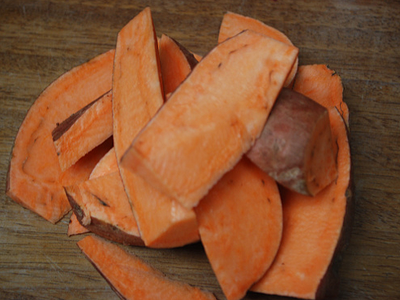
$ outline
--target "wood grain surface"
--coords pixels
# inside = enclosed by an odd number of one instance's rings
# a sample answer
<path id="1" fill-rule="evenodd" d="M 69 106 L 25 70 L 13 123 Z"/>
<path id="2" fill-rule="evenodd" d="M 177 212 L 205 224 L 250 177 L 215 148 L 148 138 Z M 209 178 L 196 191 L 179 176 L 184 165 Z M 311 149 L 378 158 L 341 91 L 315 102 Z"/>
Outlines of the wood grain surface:
<path id="1" fill-rule="evenodd" d="M 340 271 L 341 285 L 338 299 L 400 299 L 400 30 L 400 2 L 363 0 L 353 1 L 321 1 L 317 0 L 297 1 L 247 1 L 243 0 L 199 1 L 121 1 L 99 0 L 92 1 L 64 0 L 45 1 L 3 0 L 0 6 L 0 187 L 0 299 L 118 299 L 113 291 L 79 251 L 75 243 L 82 237 L 67 238 L 68 217 L 53 225 L 20 206 L 5 195 L 5 181 L 13 141 L 26 112 L 43 89 L 64 72 L 115 46 L 117 32 L 131 19 L 146 6 L 151 7 L 158 35 L 168 34 L 194 52 L 205 55 L 216 43 L 219 26 L 224 12 L 231 11 L 256 18 L 284 32 L 300 50 L 300 64 L 326 63 L 341 76 L 344 84 L 344 97 L 350 108 L 351 144 L 356 207 L 351 242 L 344 254 Z M 171 277 L 213 291 L 220 300 L 224 298 L 200 244 L 196 244 L 178 249 L 160 250 L 126 247 Z M 278 297 L 249 293 L 245 299 L 285 299 Z"/>

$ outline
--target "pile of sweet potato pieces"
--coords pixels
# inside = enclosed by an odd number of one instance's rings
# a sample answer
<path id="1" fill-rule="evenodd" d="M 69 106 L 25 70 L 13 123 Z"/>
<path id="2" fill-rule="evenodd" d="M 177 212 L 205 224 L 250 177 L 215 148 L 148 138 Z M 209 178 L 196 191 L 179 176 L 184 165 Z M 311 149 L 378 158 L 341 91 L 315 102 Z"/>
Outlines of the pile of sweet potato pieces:
<path id="1" fill-rule="evenodd" d="M 343 91 L 340 77 L 324 65 L 299 66 L 297 49 L 283 33 L 256 20 L 233 13 L 224 14 L 217 46 L 203 58 L 191 52 L 168 36 L 156 36 L 150 9 L 146 8 L 136 16 L 119 32 L 115 48 L 64 74 L 47 88 L 34 103 L 21 126 L 15 141 L 7 181 L 7 194 L 18 203 L 55 224 L 73 208 L 68 234 L 93 233 L 78 242 L 78 246 L 122 299 L 215 299 L 215 295 L 183 283 L 173 281 L 110 241 L 135 246 L 170 249 L 201 241 L 223 292 L 228 300 L 242 299 L 248 291 L 310 299 L 322 297 L 329 293 L 334 259 L 341 249 L 350 218 L 351 207 L 350 178 L 350 152 L 347 135 L 348 125 L 348 109 L 342 98 Z"/>

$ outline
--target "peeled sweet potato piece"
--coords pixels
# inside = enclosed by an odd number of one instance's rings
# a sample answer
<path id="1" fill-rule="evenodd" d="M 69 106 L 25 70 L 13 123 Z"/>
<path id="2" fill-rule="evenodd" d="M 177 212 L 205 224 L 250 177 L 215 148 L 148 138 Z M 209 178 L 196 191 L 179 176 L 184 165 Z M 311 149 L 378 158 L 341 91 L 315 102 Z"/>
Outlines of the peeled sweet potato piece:
<path id="1" fill-rule="evenodd" d="M 77 244 L 87 258 L 105 279 L 116 293 L 121 299 L 142 300 L 152 300 L 156 299 L 175 300 L 217 300 L 212 293 L 204 291 L 190 285 L 169 279 L 161 272 L 153 268 L 138 257 L 125 251 L 116 245 L 93 236 L 88 236 L 77 243 Z"/>
<path id="2" fill-rule="evenodd" d="M 87 233 L 90 231 L 85 227 L 81 225 L 74 212 L 73 214 L 72 212 L 70 219 L 67 232 L 68 236 L 78 235 L 79 234 Z"/>
<path id="3" fill-rule="evenodd" d="M 303 94 L 324 106 L 325 107 L 330 107 L 335 106 L 338 110 L 344 119 L 347 127 L 349 126 L 349 110 L 346 103 L 343 100 L 343 87 L 340 76 L 333 70 L 329 69 L 327 65 L 321 64 L 315 64 L 313 65 L 306 65 L 299 67 L 299 71 L 296 77 L 295 83 L 293 88 Z"/>
<path id="4" fill-rule="evenodd" d="M 75 214 L 80 223 L 90 231 L 110 240 L 125 244 L 134 245 L 143 245 L 143 241 L 140 237 L 139 230 L 128 200 L 118 171 L 94 178 L 76 185 L 65 187 L 66 193 Z"/>
<path id="5" fill-rule="evenodd" d="M 100 177 L 104 175 L 118 171 L 118 165 L 115 153 L 115 150 L 113 146 L 96 165 L 93 169 L 90 175 L 89 179 L 93 179 L 97 177 Z"/>
<path id="6" fill-rule="evenodd" d="M 166 96 L 167 95 L 173 92 L 182 82 L 188 75 L 197 63 L 197 61 L 192 53 L 191 53 L 185 48 L 173 39 L 165 35 L 162 35 L 159 41 L 159 50 L 161 70 L 163 81 L 164 92 Z"/>
<path id="7" fill-rule="evenodd" d="M 218 41 L 220 43 L 231 37 L 236 35 L 244 30 L 251 30 L 272 38 L 289 45 L 293 45 L 287 36 L 278 30 L 261 22 L 261 21 L 255 19 L 231 12 L 227 12 L 223 17 L 219 32 Z M 292 67 L 292 68 L 285 81 L 284 86 L 287 87 L 291 85 L 296 74 L 298 66 L 298 58 L 295 62 Z"/>
<path id="8" fill-rule="evenodd" d="M 313 97 L 321 104 L 328 105 L 333 139 L 338 148 L 337 156 L 338 176 L 336 180 L 314 197 L 307 196 L 284 189 L 282 193 L 283 219 L 283 231 L 281 244 L 274 262 L 261 280 L 252 287 L 252 291 L 309 299 L 323 299 L 336 293 L 338 280 L 336 270 L 340 253 L 348 241 L 353 209 L 350 172 L 351 168 L 351 160 L 349 144 L 345 120 L 334 105 L 338 103 L 344 104 L 341 94 L 331 105 L 322 97 Z M 312 81 L 305 80 L 303 86 L 297 86 L 296 90 L 308 96 L 313 96 L 306 91 L 314 91 L 309 84 L 323 91 L 326 81 Z"/>
<path id="9" fill-rule="evenodd" d="M 146 125 L 164 103 L 163 93 L 158 54 L 158 49 L 150 9 L 146 8 L 125 26 L 118 35 L 115 59 L 113 90 L 113 106 L 114 146 L 118 164 L 126 150 L 139 131 Z M 181 246 L 199 240 L 196 218 L 193 210 L 182 207 L 170 197 L 159 192 L 137 175 L 119 166 L 120 172 L 124 186 L 138 223 L 141 235 L 146 245 L 150 247 L 165 248 Z"/>
<path id="10" fill-rule="evenodd" d="M 285 88 L 281 92 L 273 108 L 261 135 L 257 140 L 254 146 L 246 154 L 255 164 L 281 184 L 290 189 L 306 195 L 315 195 L 327 186 L 337 177 L 336 156 L 335 144 L 333 144 L 328 110 L 324 107 L 311 99 L 301 94 Z"/>
<path id="11" fill-rule="evenodd" d="M 282 207 L 278 187 L 274 180 L 257 167 L 251 161 L 244 157 L 232 170 L 225 174 L 222 178 L 199 203 L 195 210 L 199 225 L 200 236 L 208 258 L 223 291 L 228 300 L 241 299 L 252 285 L 264 274 L 271 264 L 278 250 L 282 232 Z"/>
<path id="12" fill-rule="evenodd" d="M 56 126 L 71 115 L 106 93 L 111 89 L 114 49 L 99 56 L 84 64 L 74 68 L 60 77 L 44 90 L 29 110 L 18 132 L 13 149 L 8 172 L 6 193 L 13 200 L 55 224 L 71 209 L 63 188 L 66 181 L 70 184 L 77 181 L 87 179 L 93 167 L 97 162 L 92 160 L 97 156 L 85 157 L 73 167 L 62 173 L 51 134 Z M 86 164 L 87 160 L 95 164 Z"/>
<path id="13" fill-rule="evenodd" d="M 141 176 L 150 184 L 163 193 L 177 200 L 188 209 L 196 206 L 200 200 L 217 181 L 239 161 L 243 154 L 247 152 L 261 132 L 271 109 L 297 56 L 297 49 L 257 33 L 246 31 L 220 44 L 198 63 L 187 79 L 182 83 L 156 115 L 135 139 L 122 158 L 121 166 Z"/>
<path id="14" fill-rule="evenodd" d="M 88 105 L 59 124 L 52 132 L 53 138 L 61 169 L 64 171 L 97 146 L 112 136 L 112 92 L 110 91 Z"/>

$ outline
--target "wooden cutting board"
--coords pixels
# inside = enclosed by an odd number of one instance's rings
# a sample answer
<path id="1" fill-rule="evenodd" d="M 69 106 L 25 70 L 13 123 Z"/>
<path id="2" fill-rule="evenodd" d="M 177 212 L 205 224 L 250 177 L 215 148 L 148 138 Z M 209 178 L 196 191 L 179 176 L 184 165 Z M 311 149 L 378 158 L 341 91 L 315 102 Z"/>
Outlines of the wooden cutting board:
<path id="1" fill-rule="evenodd" d="M 350 127 L 356 207 L 351 243 L 344 254 L 340 274 L 341 282 L 339 299 L 400 299 L 400 96 L 400 1 L 317 1 L 226 1 L 112 1 L 108 0 L 86 1 L 22 1 L 6 0 L 0 5 L 0 167 L 0 299 L 118 299 L 104 280 L 83 256 L 75 244 L 81 237 L 68 238 L 66 234 L 69 217 L 53 225 L 18 205 L 5 195 L 5 180 L 14 137 L 28 109 L 43 89 L 64 72 L 115 46 L 117 32 L 144 7 L 151 6 L 158 35 L 168 34 L 196 53 L 204 55 L 216 44 L 219 26 L 224 12 L 231 11 L 256 18 L 284 32 L 300 50 L 300 64 L 326 63 L 342 77 L 345 90 L 344 97 L 349 106 L 351 115 Z M 125 248 L 135 253 L 171 277 L 213 291 L 219 299 L 224 299 L 200 243 L 182 248 L 167 250 L 152 250 L 140 248 Z M 277 297 L 249 293 L 245 299 L 284 299 Z"/>

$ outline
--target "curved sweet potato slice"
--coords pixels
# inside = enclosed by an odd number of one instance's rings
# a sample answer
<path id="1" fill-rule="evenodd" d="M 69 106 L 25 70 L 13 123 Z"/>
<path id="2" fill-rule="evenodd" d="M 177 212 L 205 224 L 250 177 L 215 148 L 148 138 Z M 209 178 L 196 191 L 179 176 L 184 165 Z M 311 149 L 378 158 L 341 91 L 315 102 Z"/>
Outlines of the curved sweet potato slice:
<path id="1" fill-rule="evenodd" d="M 88 105 L 59 124 L 53 131 L 53 138 L 60 165 L 62 171 L 64 171 L 77 162 L 83 156 L 112 136 L 112 92 L 110 91 Z"/>
<path id="2" fill-rule="evenodd" d="M 261 132 L 270 111 L 297 56 L 297 49 L 257 33 L 246 31 L 220 44 L 198 63 L 189 76 L 171 96 L 164 106 L 135 139 L 122 158 L 123 167 L 143 177 L 151 185 L 178 201 L 187 208 L 193 208 L 215 183 L 240 160 L 244 152 L 247 152 Z"/>
<path id="3" fill-rule="evenodd" d="M 347 126 L 349 126 L 349 111 L 347 106 L 343 99 L 343 87 L 340 76 L 334 71 L 328 68 L 328 66 L 323 64 L 316 64 L 314 65 L 308 65 L 300 66 L 294 84 L 294 90 L 296 90 L 324 106 L 329 107 L 336 106 L 343 117 Z"/>
<path id="4" fill-rule="evenodd" d="M 208 258 L 223 291 L 228 300 L 241 299 L 254 282 L 260 279 L 271 264 L 278 250 L 282 232 L 282 207 L 278 187 L 274 180 L 257 167 L 249 160 L 245 156 L 232 170 L 224 175 L 221 179 L 200 202 L 195 209 L 199 225 L 200 236 Z"/>
<path id="5" fill-rule="evenodd" d="M 157 112 L 164 103 L 162 85 L 160 77 L 157 41 L 154 31 L 150 9 L 146 8 L 123 28 L 118 35 L 115 61 L 113 93 L 114 146 L 118 162 L 137 134 Z M 155 190 L 140 177 L 123 168 L 119 167 L 124 186 L 132 206 L 141 234 L 146 246 L 162 248 L 181 246 L 199 239 L 196 218 L 193 210 L 183 208 L 171 198 Z"/>
<path id="6" fill-rule="evenodd" d="M 29 110 L 18 132 L 12 152 L 7 181 L 7 195 L 21 205 L 35 212 L 50 222 L 55 223 L 69 211 L 70 207 L 63 188 L 63 178 L 78 180 L 83 177 L 87 178 L 91 170 L 84 169 L 81 173 L 78 165 L 72 172 L 76 176 L 69 176 L 61 171 L 51 133 L 56 126 L 72 114 L 79 110 L 111 89 L 114 49 L 80 66 L 74 68 L 60 77 L 44 90 Z"/>
<path id="7" fill-rule="evenodd" d="M 216 300 L 215 296 L 211 293 L 199 289 L 190 285 L 169 279 L 161 272 L 153 268 L 135 255 L 127 252 L 118 246 L 97 237 L 89 236 L 81 240 L 77 244 L 87 258 L 105 279 L 116 293 L 121 299 L 142 300 L 152 300 L 156 299 L 175 300 Z"/>
<path id="8" fill-rule="evenodd" d="M 231 12 L 227 12 L 224 16 L 221 24 L 218 39 L 218 44 L 233 36 L 245 30 L 251 30 L 262 34 L 272 38 L 289 45 L 293 45 L 287 36 L 278 30 L 259 21 L 255 19 Z M 296 74 L 298 66 L 298 60 L 297 58 L 291 70 L 286 79 L 284 86 L 287 87 L 291 85 Z"/>
<path id="9" fill-rule="evenodd" d="M 167 95 L 172 92 L 181 84 L 191 71 L 197 63 L 197 61 L 193 55 L 181 45 L 171 38 L 165 35 L 162 35 L 159 42 L 159 50 L 161 70 L 163 81 L 164 92 L 166 96 Z"/>
<path id="10" fill-rule="evenodd" d="M 140 237 L 139 230 L 128 200 L 118 171 L 86 181 L 76 185 L 65 187 L 68 199 L 80 223 L 90 231 L 110 240 L 125 244 L 134 245 L 143 245 L 143 241 Z"/>
<path id="11" fill-rule="evenodd" d="M 335 106 L 329 108 L 331 127 L 334 140 L 338 147 L 337 159 L 338 169 L 338 179 L 314 197 L 306 196 L 283 189 L 282 197 L 283 213 L 283 227 L 282 242 L 274 262 L 271 267 L 260 281 L 251 288 L 254 291 L 270 294 L 276 294 L 308 299 L 322 299 L 327 295 L 337 292 L 335 273 L 338 255 L 346 243 L 350 229 L 351 217 L 353 206 L 351 196 L 350 168 L 351 164 L 350 151 L 345 121 L 339 113 Z M 326 82 L 314 82 L 305 80 L 303 86 L 297 86 L 297 90 L 311 97 L 306 91 L 312 91 L 308 85 L 317 86 L 319 90 L 324 90 L 323 86 Z M 338 103 L 342 103 L 342 95 L 339 96 Z M 329 102 L 319 101 L 321 104 Z"/>

